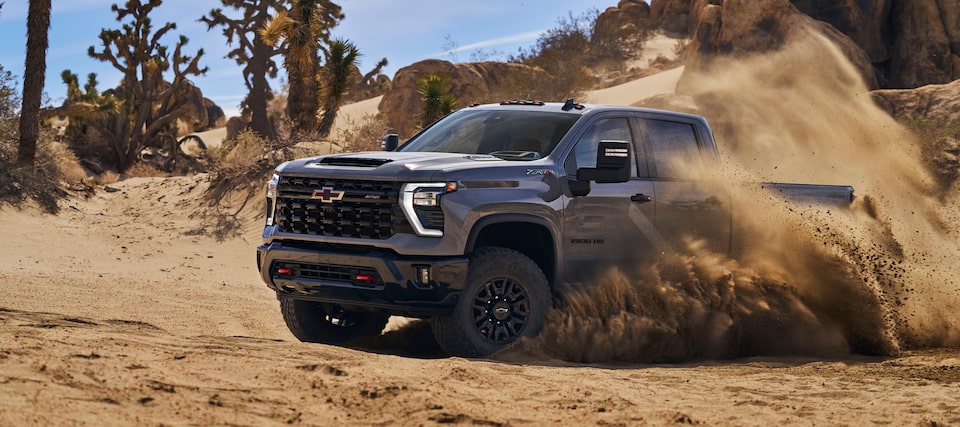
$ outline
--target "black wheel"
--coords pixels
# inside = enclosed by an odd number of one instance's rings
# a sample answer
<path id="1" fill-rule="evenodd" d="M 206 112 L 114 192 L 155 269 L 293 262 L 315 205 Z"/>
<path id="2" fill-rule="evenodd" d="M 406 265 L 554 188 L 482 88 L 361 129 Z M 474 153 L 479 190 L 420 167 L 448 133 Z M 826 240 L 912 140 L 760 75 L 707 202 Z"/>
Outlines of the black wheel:
<path id="1" fill-rule="evenodd" d="M 280 302 L 281 312 L 288 328 L 296 338 L 302 341 L 330 344 L 340 344 L 361 336 L 377 335 L 382 331 L 390 317 L 384 314 L 368 312 L 346 312 L 334 306 L 314 302 L 281 297 Z"/>
<path id="2" fill-rule="evenodd" d="M 542 328 L 546 312 L 552 301 L 547 281 L 539 266 L 526 256 L 514 250 L 504 248 L 491 247 L 478 249 L 470 258 L 470 265 L 464 289 L 452 315 L 433 319 L 434 336 L 442 348 L 449 354 L 466 357 L 484 357 L 506 347 L 520 338 L 535 336 Z"/>

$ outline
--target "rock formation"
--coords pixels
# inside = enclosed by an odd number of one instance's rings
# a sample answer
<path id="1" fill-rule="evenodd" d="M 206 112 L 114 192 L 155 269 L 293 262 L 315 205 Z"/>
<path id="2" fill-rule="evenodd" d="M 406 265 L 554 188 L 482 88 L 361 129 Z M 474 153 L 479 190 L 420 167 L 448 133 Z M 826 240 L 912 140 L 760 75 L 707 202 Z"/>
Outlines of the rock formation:
<path id="1" fill-rule="evenodd" d="M 690 30 L 696 26 L 696 22 L 691 22 L 691 16 L 696 15 L 699 9 L 693 7 L 697 2 L 690 0 L 652 0 L 650 18 L 666 31 L 670 33 L 681 35 L 685 35 L 689 34 Z"/>
<path id="2" fill-rule="evenodd" d="M 617 45 L 640 35 L 651 28 L 652 24 L 650 19 L 651 9 L 647 3 L 641 0 L 621 0 L 616 7 L 608 8 L 597 16 L 590 42 L 595 46 L 606 46 Z"/>
<path id="3" fill-rule="evenodd" d="M 380 68 L 378 67 L 364 75 L 358 67 L 354 66 L 351 72 L 352 75 L 351 80 L 355 82 L 344 98 L 347 103 L 362 101 L 379 96 L 389 90 L 391 83 L 390 77 L 380 72 Z"/>
<path id="4" fill-rule="evenodd" d="M 177 139 L 191 133 L 203 131 L 217 127 L 223 127 L 226 123 L 226 118 L 222 109 L 211 100 L 204 97 L 200 89 L 192 85 L 184 97 L 186 104 L 182 107 L 177 119 Z"/>
<path id="5" fill-rule="evenodd" d="M 874 88 L 878 86 L 874 76 L 872 64 L 863 51 L 848 37 L 831 26 L 802 13 L 787 0 L 725 0 L 722 5 L 706 4 L 698 15 L 699 21 L 688 51 L 687 64 L 689 71 L 708 71 L 714 57 L 741 57 L 778 50 L 792 37 L 809 37 L 819 34 L 833 42 L 858 69 L 869 87 Z"/>
<path id="6" fill-rule="evenodd" d="M 842 41 L 841 48 L 861 68 L 860 58 L 866 56 L 874 76 L 866 80 L 877 84 L 871 87 L 892 88 L 911 88 L 931 84 L 947 83 L 960 78 L 960 1 L 954 0 L 789 0 L 796 10 L 825 25 L 822 30 L 831 40 L 837 41 L 836 33 L 842 33 L 853 42 Z M 776 26 L 796 19 L 786 19 L 783 10 L 785 0 L 652 0 L 650 18 L 666 31 L 682 35 L 692 35 L 701 42 L 711 37 L 721 37 L 714 46 L 723 54 L 723 42 L 736 41 L 740 50 L 751 51 L 751 45 L 760 41 L 767 35 L 775 37 L 785 30 Z M 745 40 L 737 39 L 733 34 L 753 38 Z"/>
<path id="7" fill-rule="evenodd" d="M 909 120 L 921 118 L 925 118 L 946 123 L 955 123 L 960 125 L 960 79 L 949 84 L 939 85 L 929 85 L 914 89 L 893 89 L 872 91 L 871 96 L 877 105 L 898 120 Z"/>
<path id="8" fill-rule="evenodd" d="M 515 63 L 487 62 L 453 64 L 444 60 L 428 59 L 397 70 L 390 89 L 386 92 L 379 105 L 380 114 L 393 131 L 403 136 L 411 136 L 417 129 L 417 116 L 422 109 L 422 102 L 418 93 L 419 80 L 431 75 L 445 75 L 450 77 L 450 91 L 458 100 L 461 107 L 477 102 L 491 102 L 509 98 L 524 98 L 526 93 L 530 92 L 526 86 L 530 82 L 534 82 L 545 74 L 542 70 Z"/>
<path id="9" fill-rule="evenodd" d="M 929 85 L 914 89 L 886 90 L 872 91 L 871 95 L 875 103 L 899 121 L 908 125 L 919 135 L 922 153 L 930 169 L 943 189 L 948 189 L 955 183 L 960 173 L 960 79 L 951 83 L 942 85 Z"/>

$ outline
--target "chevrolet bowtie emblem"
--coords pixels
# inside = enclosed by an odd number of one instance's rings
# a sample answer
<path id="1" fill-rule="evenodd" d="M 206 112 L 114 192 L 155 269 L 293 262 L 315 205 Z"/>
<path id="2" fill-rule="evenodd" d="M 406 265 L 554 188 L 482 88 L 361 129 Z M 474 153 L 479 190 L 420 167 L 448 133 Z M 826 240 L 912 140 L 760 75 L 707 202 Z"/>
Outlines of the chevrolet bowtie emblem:
<path id="1" fill-rule="evenodd" d="M 345 191 L 337 191 L 330 187 L 324 187 L 321 189 L 314 189 L 311 199 L 320 199 L 324 203 L 332 203 L 333 201 L 337 201 L 342 200 L 345 194 Z"/>

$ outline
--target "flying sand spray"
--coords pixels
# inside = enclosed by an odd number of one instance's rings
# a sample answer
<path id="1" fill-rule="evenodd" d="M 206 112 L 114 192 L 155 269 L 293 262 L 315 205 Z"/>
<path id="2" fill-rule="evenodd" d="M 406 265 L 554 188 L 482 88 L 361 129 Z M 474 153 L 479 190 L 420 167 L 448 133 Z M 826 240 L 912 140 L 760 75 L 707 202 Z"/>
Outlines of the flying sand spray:
<path id="1" fill-rule="evenodd" d="M 708 179 L 724 180 L 732 190 L 735 248 L 733 255 L 710 253 L 702 242 L 689 241 L 652 265 L 612 270 L 594 284 L 566 294 L 563 306 L 550 312 L 541 336 L 518 349 L 577 362 L 645 362 L 762 355 L 842 357 L 851 353 L 890 355 L 907 348 L 960 344 L 960 281 L 960 247 L 957 198 L 943 197 L 921 161 L 916 138 L 875 105 L 857 71 L 832 43 L 813 31 L 796 33 L 780 51 L 735 61 L 716 61 L 709 72 L 690 79 L 689 91 L 716 130 L 724 161 L 721 173 Z M 790 181 L 852 184 L 860 197 L 850 209 L 829 209 L 785 202 L 745 182 Z"/>

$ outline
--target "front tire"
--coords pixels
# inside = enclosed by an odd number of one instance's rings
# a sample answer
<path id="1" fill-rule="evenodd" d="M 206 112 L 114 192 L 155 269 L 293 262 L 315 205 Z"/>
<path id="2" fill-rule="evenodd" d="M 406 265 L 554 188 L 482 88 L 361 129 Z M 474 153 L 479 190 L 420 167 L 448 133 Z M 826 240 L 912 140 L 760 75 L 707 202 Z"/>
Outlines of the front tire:
<path id="1" fill-rule="evenodd" d="M 329 344 L 340 344 L 359 337 L 380 334 L 390 317 L 384 314 L 368 312 L 346 312 L 332 305 L 284 297 L 279 297 L 280 305 L 282 315 L 288 328 L 299 341 Z"/>
<path id="2" fill-rule="evenodd" d="M 532 337 L 539 333 L 543 325 L 546 312 L 552 303 L 552 299 L 547 281 L 539 266 L 524 254 L 511 249 L 495 247 L 477 249 L 471 257 L 469 269 L 463 292 L 451 316 L 435 318 L 432 325 L 434 336 L 443 350 L 449 354 L 466 357 L 484 357 L 504 348 L 522 337 Z"/>

